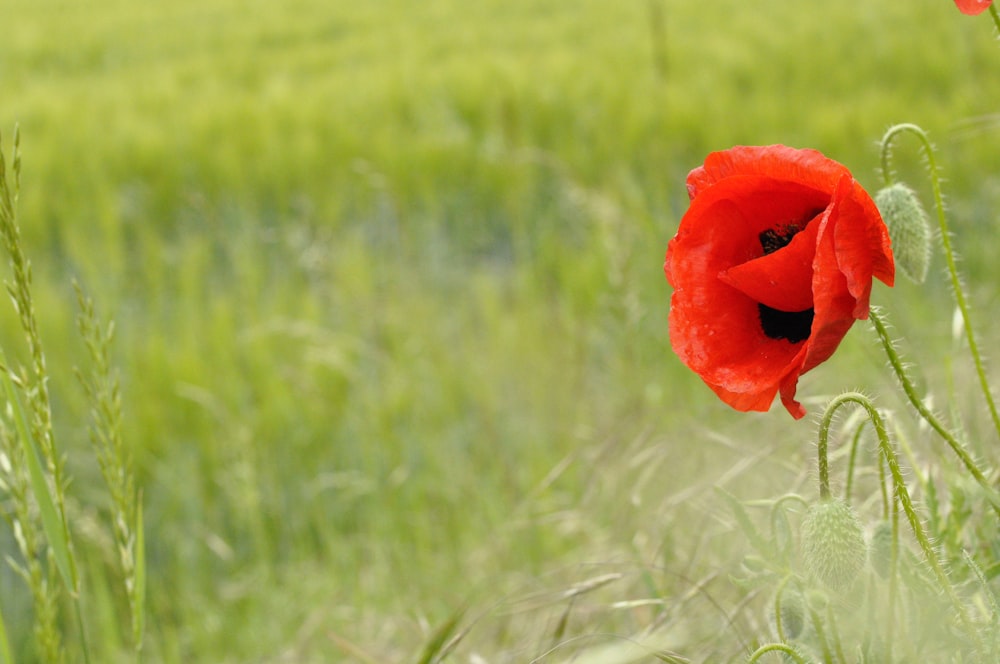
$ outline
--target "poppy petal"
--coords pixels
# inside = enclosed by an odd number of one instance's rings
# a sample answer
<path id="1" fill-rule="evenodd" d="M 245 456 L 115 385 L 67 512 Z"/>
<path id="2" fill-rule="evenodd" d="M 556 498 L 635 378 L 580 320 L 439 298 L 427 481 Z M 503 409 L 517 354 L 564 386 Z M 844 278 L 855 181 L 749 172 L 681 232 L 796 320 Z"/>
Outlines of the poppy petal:
<path id="1" fill-rule="evenodd" d="M 761 304 L 780 311 L 791 312 L 802 311 L 813 307 L 812 283 L 813 261 L 816 250 L 816 241 L 819 222 L 815 221 L 794 236 L 788 246 L 774 252 L 728 269 L 720 274 L 719 278 Z"/>
<path id="2" fill-rule="evenodd" d="M 740 175 L 761 175 L 789 182 L 793 182 L 822 191 L 830 192 L 842 175 L 849 172 L 844 166 L 826 157 L 818 151 L 796 149 L 781 145 L 763 146 L 737 146 L 727 150 L 709 154 L 703 165 L 692 170 L 687 177 L 687 189 L 691 199 L 713 184 Z"/>
<path id="3" fill-rule="evenodd" d="M 856 296 L 849 291 L 849 279 L 841 270 L 836 242 L 836 231 L 842 220 L 853 212 L 848 198 L 835 194 L 829 211 L 819 228 L 813 267 L 814 318 L 809 339 L 809 349 L 802 368 L 803 374 L 832 356 L 856 318 L 867 317 L 871 280 L 870 276 L 866 287 Z M 852 184 L 846 179 L 838 185 L 838 193 L 842 194 Z"/>
<path id="4" fill-rule="evenodd" d="M 955 0 L 955 4 L 962 13 L 969 15 L 977 15 L 983 12 L 991 6 L 993 0 Z"/>
<path id="5" fill-rule="evenodd" d="M 857 318 L 866 318 L 868 309 L 868 295 L 871 289 L 871 282 L 873 275 L 891 287 L 894 282 L 894 265 L 888 232 L 871 198 L 853 181 L 839 183 L 833 198 L 839 210 L 834 231 L 835 252 L 839 269 L 846 277 L 849 292 L 859 300 L 855 314 Z"/>
<path id="6" fill-rule="evenodd" d="M 725 402 L 737 410 L 768 410 L 777 394 L 790 414 L 801 419 L 806 411 L 795 398 L 799 377 L 830 357 L 856 319 L 867 317 L 873 276 L 892 286 L 894 267 L 888 233 L 872 200 L 845 167 L 815 151 L 776 146 L 740 147 L 710 154 L 703 165 L 691 171 L 687 183 L 692 202 L 667 250 L 663 270 L 674 289 L 669 316 L 670 343 L 678 356 Z"/>

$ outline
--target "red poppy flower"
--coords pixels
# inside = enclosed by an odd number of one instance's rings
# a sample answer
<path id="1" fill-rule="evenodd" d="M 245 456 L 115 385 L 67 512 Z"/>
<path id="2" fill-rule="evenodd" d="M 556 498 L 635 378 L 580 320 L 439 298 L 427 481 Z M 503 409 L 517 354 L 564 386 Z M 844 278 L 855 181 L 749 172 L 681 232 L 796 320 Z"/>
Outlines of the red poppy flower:
<path id="1" fill-rule="evenodd" d="M 894 265 L 888 233 L 874 202 L 845 167 L 815 151 L 778 146 L 738 147 L 710 154 L 703 165 L 690 172 L 686 183 L 692 202 L 667 250 L 664 271 L 674 289 L 669 318 L 670 341 L 677 355 L 711 387 L 722 400 L 739 411 L 768 410 L 777 392 L 791 415 L 800 419 L 806 411 L 794 398 L 799 377 L 830 357 L 855 320 L 867 318 L 873 275 L 891 287 L 894 279 Z"/>
<path id="2" fill-rule="evenodd" d="M 955 4 L 962 13 L 969 15 L 977 15 L 988 9 L 992 3 L 993 0 L 955 0 Z"/>

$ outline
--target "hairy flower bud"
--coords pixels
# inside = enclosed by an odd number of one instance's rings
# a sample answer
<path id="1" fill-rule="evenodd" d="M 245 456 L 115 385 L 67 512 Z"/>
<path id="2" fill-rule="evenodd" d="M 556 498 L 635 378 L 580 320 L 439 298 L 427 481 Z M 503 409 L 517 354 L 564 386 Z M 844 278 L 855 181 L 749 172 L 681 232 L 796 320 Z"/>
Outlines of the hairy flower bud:
<path id="1" fill-rule="evenodd" d="M 806 611 L 805 600 L 798 591 L 784 592 L 780 598 L 780 608 L 779 617 L 781 621 L 781 626 L 785 639 L 794 639 L 800 636 L 806 623 Z"/>
<path id="2" fill-rule="evenodd" d="M 892 524 L 888 521 L 881 521 L 876 526 L 871 536 L 869 544 L 869 561 L 873 569 L 881 578 L 885 579 L 888 577 L 892 554 Z"/>
<path id="3" fill-rule="evenodd" d="M 926 214 L 915 192 L 903 183 L 895 183 L 879 191 L 875 197 L 876 204 L 888 228 L 896 263 L 910 279 L 917 283 L 923 283 L 926 278 L 930 260 L 931 248 L 931 231 Z"/>
<path id="4" fill-rule="evenodd" d="M 802 542 L 804 563 L 809 574 L 835 592 L 843 592 L 849 589 L 864 566 L 867 558 L 867 549 L 861 524 L 851 507 L 841 500 L 833 499 L 811 505 L 802 523 Z"/>

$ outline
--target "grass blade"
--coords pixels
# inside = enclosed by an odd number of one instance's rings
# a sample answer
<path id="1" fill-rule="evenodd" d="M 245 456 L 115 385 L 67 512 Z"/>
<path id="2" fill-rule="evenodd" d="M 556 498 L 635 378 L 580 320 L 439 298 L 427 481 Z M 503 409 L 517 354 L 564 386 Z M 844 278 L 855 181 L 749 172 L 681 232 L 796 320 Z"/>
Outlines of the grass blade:
<path id="1" fill-rule="evenodd" d="M 13 659 L 10 650 L 6 627 L 3 619 L 2 612 L 0 612 L 0 664 L 13 664 Z"/>
<path id="2" fill-rule="evenodd" d="M 444 648 L 449 639 L 455 632 L 464 614 L 464 610 L 458 610 L 439 627 L 427 643 L 420 657 L 417 661 L 417 664 L 430 664 L 440 661 L 440 656 L 444 654 Z"/>
<path id="3" fill-rule="evenodd" d="M 133 619 L 134 640 L 136 653 L 140 652 L 142 648 L 144 629 L 144 615 L 146 580 L 146 569 L 143 512 L 141 495 L 137 501 L 135 557 L 134 584 L 135 582 L 134 597 L 135 605 Z"/>
<path id="4" fill-rule="evenodd" d="M 57 510 L 34 443 L 26 417 L 9 370 L 6 366 L 6 358 L 0 350 L 0 361 L 5 367 L 2 371 L 4 388 L 18 434 L 23 446 L 31 484 L 40 512 L 43 528 L 52 550 L 57 566 L 67 588 L 75 595 L 78 590 L 75 568 L 71 560 L 68 539 L 63 520 Z"/>

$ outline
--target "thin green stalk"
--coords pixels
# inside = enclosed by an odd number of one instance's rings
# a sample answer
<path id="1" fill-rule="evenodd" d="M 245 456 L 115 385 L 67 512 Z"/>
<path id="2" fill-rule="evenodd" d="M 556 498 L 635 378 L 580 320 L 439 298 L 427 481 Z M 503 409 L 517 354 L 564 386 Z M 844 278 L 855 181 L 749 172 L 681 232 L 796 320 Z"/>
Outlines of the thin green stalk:
<path id="1" fill-rule="evenodd" d="M 821 501 L 829 500 L 830 492 L 828 454 L 828 437 L 830 422 L 825 419 L 821 423 L 818 448 L 817 449 L 818 470 L 819 492 Z"/>
<path id="2" fill-rule="evenodd" d="M 753 652 L 747 660 L 747 664 L 752 664 L 760 659 L 764 655 L 770 652 L 782 652 L 794 659 L 797 664 L 807 664 L 806 660 L 793 648 L 785 644 L 774 643 L 762 646 Z"/>
<path id="3" fill-rule="evenodd" d="M 878 464 L 879 480 L 879 486 L 881 494 L 883 507 L 883 518 L 887 520 L 889 516 L 890 502 L 886 487 L 886 480 L 884 460 L 879 456 Z"/>
<path id="4" fill-rule="evenodd" d="M 853 485 L 854 473 L 856 462 L 857 452 L 859 445 L 862 432 L 867 421 L 863 421 L 857 428 L 852 438 L 851 448 L 848 463 L 844 493 L 844 500 L 849 503 Z"/>
<path id="5" fill-rule="evenodd" d="M 0 613 L 0 664 L 13 664 L 13 660 L 10 649 L 6 628 L 2 615 Z"/>
<path id="6" fill-rule="evenodd" d="M 879 443 L 880 451 L 889 469 L 894 489 L 894 496 L 902 507 L 914 535 L 942 590 L 947 594 L 964 626 L 970 633 L 974 633 L 968 616 L 947 576 L 914 508 L 900 468 L 896 454 L 890 443 L 887 430 L 883 419 L 869 398 L 857 392 L 848 392 L 838 396 L 828 405 L 822 419 L 819 432 L 820 444 L 825 447 L 834 413 L 842 406 L 848 403 L 855 403 L 863 407 L 875 428 Z"/>
<path id="7" fill-rule="evenodd" d="M 892 661 L 892 646 L 894 641 L 895 623 L 895 606 L 898 595 L 898 580 L 897 576 L 899 556 L 899 502 L 893 501 L 891 528 L 892 539 L 891 544 L 890 564 L 888 572 L 889 591 L 888 595 L 887 622 L 884 659 L 888 662 Z M 884 459 L 884 454 L 880 455 Z"/>
<path id="8" fill-rule="evenodd" d="M 841 664 L 846 664 L 846 658 L 843 649 L 835 615 L 834 614 L 832 606 L 827 604 L 827 619 L 830 629 L 831 639 L 833 643 L 837 661 Z"/>
<path id="9" fill-rule="evenodd" d="M 774 604 L 775 624 L 779 640 L 783 642 L 787 641 L 787 637 L 784 628 L 784 621 L 782 615 L 782 605 L 784 590 L 791 576 L 785 576 L 779 584 L 775 593 Z"/>
<path id="10" fill-rule="evenodd" d="M 823 660 L 824 664 L 833 664 L 833 657 L 823 626 L 821 618 L 814 608 L 810 606 L 808 609 L 816 635 L 820 643 L 823 655 Z"/>
<path id="11" fill-rule="evenodd" d="M 943 425 L 924 403 L 917 393 L 895 348 L 879 309 L 873 306 L 870 311 L 870 319 L 878 335 L 892 367 L 904 391 L 911 403 L 924 420 L 941 436 L 957 456 L 969 472 L 987 493 L 994 510 L 1000 517 L 1000 507 L 995 499 L 995 492 L 987 479 L 958 439 Z"/>
<path id="12" fill-rule="evenodd" d="M 5 160 L 0 148 L 0 238 L 7 252 L 14 282 L 6 285 L 29 346 L 33 376 L 15 376 L 0 351 L 0 376 L 10 412 L 24 449 L 24 457 L 29 468 L 32 490 L 38 503 L 42 523 L 54 562 L 75 606 L 79 627 L 84 662 L 90 662 L 80 596 L 80 581 L 72 546 L 65 500 L 65 490 L 69 483 L 64 472 L 64 463 L 55 446 L 48 383 L 49 379 L 31 291 L 31 265 L 24 252 L 17 220 L 17 205 L 20 188 L 20 171 L 19 131 L 15 127 L 12 158 L 13 187 L 7 180 Z M 15 379 L 24 393 L 31 416 L 30 422 L 15 389 Z M 43 460 L 47 466 L 48 478 L 42 468 Z"/>
<path id="13" fill-rule="evenodd" d="M 141 546 L 141 515 L 130 450 L 126 447 L 122 434 L 122 408 L 119 378 L 111 363 L 111 346 L 114 330 L 113 321 L 103 324 L 98 320 L 93 302 L 75 282 L 80 312 L 77 320 L 79 330 L 88 349 L 93 367 L 89 375 L 77 368 L 77 376 L 91 403 L 92 420 L 90 430 L 91 443 L 111 499 L 111 520 L 132 619 L 133 651 L 138 662 L 142 646 L 143 600 L 141 596 L 142 585 L 138 581 L 142 572 L 139 568 L 142 562 L 137 547 Z"/>
<path id="14" fill-rule="evenodd" d="M 963 319 L 966 337 L 979 379 L 981 389 L 987 402 L 991 417 L 998 435 L 1000 435 L 1000 417 L 989 384 L 973 330 L 968 303 L 959 277 L 943 202 L 940 180 L 932 145 L 925 131 L 915 124 L 903 123 L 891 127 L 884 135 L 881 142 L 881 158 L 883 175 L 886 185 L 892 184 L 892 173 L 890 165 L 890 157 L 892 141 L 899 133 L 908 132 L 914 134 L 919 140 L 924 151 L 928 166 L 942 243 L 954 297 Z M 1000 29 L 1000 17 L 997 17 L 995 8 L 991 6 L 991 12 Z"/>
<path id="15" fill-rule="evenodd" d="M 998 11 L 996 4 L 990 4 L 989 11 L 991 15 L 999 36 L 1000 34 L 1000 11 Z"/>
<path id="16" fill-rule="evenodd" d="M 77 621 L 81 642 L 80 646 L 85 664 L 90 664 L 90 655 L 88 642 L 85 622 L 83 616 L 81 605 L 81 601 L 79 595 L 75 595 L 71 598 L 75 609 L 75 616 Z"/>

